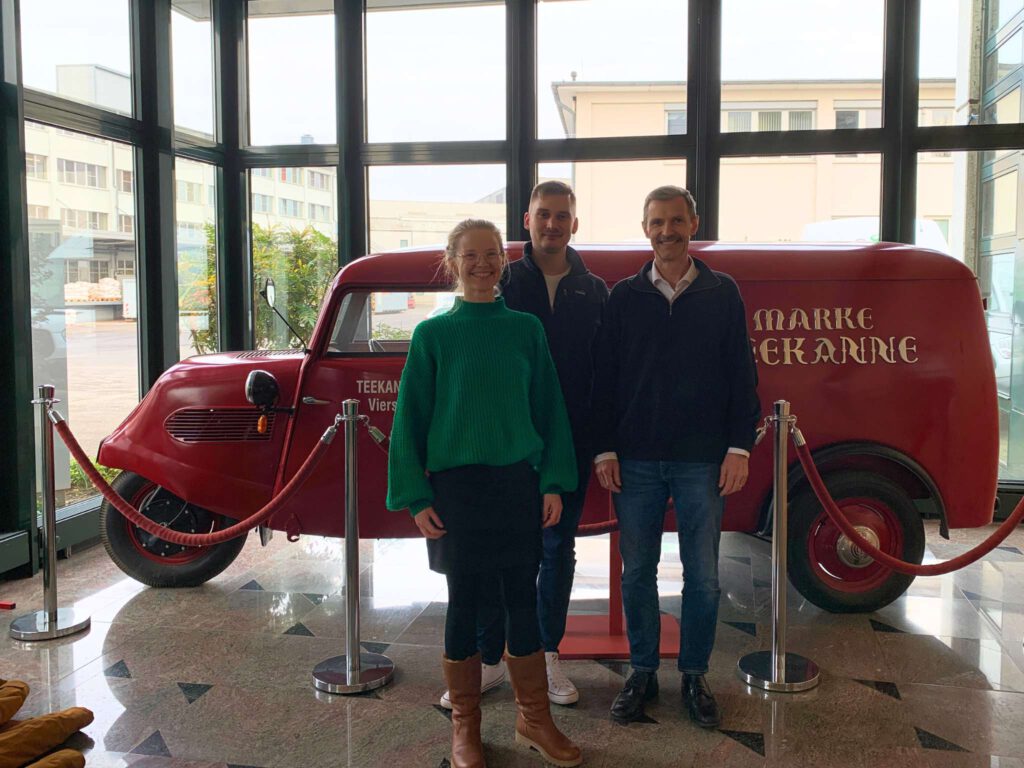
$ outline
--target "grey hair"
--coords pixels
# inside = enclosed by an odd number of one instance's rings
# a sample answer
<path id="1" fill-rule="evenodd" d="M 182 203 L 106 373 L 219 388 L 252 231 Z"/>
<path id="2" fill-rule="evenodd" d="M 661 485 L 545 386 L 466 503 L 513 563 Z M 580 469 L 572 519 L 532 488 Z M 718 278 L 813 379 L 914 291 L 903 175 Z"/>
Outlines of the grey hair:
<path id="1" fill-rule="evenodd" d="M 666 201 L 681 197 L 687 204 L 691 217 L 696 216 L 696 202 L 694 196 L 685 188 L 673 185 L 665 185 L 657 188 L 650 192 L 645 198 L 643 210 L 643 222 L 647 222 L 647 213 L 649 205 L 652 201 Z"/>
<path id="2" fill-rule="evenodd" d="M 501 232 L 494 223 L 484 219 L 469 218 L 460 222 L 449 232 L 445 249 L 440 266 L 451 283 L 454 291 L 459 291 L 462 287 L 459 281 L 458 270 L 455 265 L 455 260 L 458 255 L 456 251 L 459 241 L 466 233 L 476 230 L 486 230 L 494 236 L 501 256 L 501 268 L 502 272 L 507 267 L 508 261 L 505 251 Z"/>

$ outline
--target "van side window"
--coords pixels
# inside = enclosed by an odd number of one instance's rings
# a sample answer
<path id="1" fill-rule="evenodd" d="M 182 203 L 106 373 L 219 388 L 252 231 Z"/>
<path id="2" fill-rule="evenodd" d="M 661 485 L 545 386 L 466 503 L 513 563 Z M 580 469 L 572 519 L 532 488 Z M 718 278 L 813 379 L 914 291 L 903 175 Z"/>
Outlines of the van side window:
<path id="1" fill-rule="evenodd" d="M 376 354 L 385 355 L 406 354 L 413 331 L 419 322 L 450 310 L 454 304 L 454 294 L 449 292 L 428 292 L 418 293 L 396 291 L 354 292 L 346 295 L 342 301 L 332 332 L 327 355 L 360 354 Z"/>

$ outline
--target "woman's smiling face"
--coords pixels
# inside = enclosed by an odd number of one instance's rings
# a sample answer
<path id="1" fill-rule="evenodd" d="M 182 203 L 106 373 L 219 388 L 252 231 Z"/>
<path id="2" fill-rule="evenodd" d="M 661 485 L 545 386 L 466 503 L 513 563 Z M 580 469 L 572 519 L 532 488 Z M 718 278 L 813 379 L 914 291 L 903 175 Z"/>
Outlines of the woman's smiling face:
<path id="1" fill-rule="evenodd" d="M 460 237 L 456 250 L 457 266 L 459 282 L 466 294 L 482 295 L 493 291 L 501 276 L 503 259 L 500 244 L 492 232 L 486 229 L 470 229 Z"/>

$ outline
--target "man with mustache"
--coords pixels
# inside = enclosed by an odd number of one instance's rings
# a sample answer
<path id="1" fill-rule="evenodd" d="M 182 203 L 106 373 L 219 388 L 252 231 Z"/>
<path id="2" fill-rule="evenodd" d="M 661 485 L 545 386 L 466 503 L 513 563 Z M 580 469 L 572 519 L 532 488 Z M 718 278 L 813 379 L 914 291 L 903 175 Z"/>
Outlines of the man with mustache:
<path id="1" fill-rule="evenodd" d="M 596 477 L 613 495 L 620 531 L 619 545 L 623 563 L 622 591 L 632 672 L 610 709 L 613 719 L 626 723 L 642 717 L 645 703 L 658 694 L 660 620 L 657 579 L 665 511 L 670 496 L 675 510 L 684 575 L 678 668 L 682 675 L 681 698 L 691 717 L 700 727 L 716 727 L 721 721 L 720 709 L 704 677 L 714 642 L 719 604 L 718 555 L 724 497 L 742 489 L 748 474 L 748 459 L 760 413 L 755 372 L 742 299 L 732 278 L 689 256 L 688 245 L 699 224 L 694 197 L 682 187 L 662 186 L 649 193 L 644 204 L 643 228 L 655 255 L 636 275 L 618 283 L 611 292 L 597 349 L 594 393 Z"/>

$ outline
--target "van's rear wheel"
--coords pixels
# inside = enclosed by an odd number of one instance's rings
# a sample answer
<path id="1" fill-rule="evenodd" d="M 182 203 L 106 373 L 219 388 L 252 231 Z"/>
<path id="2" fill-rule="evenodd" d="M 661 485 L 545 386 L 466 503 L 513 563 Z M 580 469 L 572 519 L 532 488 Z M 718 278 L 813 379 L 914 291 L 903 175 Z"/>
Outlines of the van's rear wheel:
<path id="1" fill-rule="evenodd" d="M 129 521 L 105 500 L 100 507 L 100 533 L 102 542 L 114 563 L 129 576 L 151 587 L 192 587 L 200 585 L 219 574 L 232 563 L 245 544 L 245 535 L 211 547 L 194 548 L 172 544 L 151 535 Z M 188 503 L 146 478 L 131 472 L 122 472 L 112 483 L 113 489 L 148 518 L 172 530 L 188 533 L 208 533 L 225 528 L 233 523 L 230 519 Z"/>
<path id="2" fill-rule="evenodd" d="M 889 604 L 908 589 L 914 577 L 897 573 L 879 565 L 851 543 L 833 523 L 815 497 L 812 489 L 806 486 L 791 498 L 788 534 L 789 578 L 803 596 L 819 607 L 834 612 L 870 612 Z M 925 540 L 923 524 L 911 498 L 897 484 L 876 474 L 860 471 L 837 471 L 825 477 L 825 483 L 840 508 L 861 534 L 883 551 L 911 563 L 920 563 L 923 557 Z"/>

